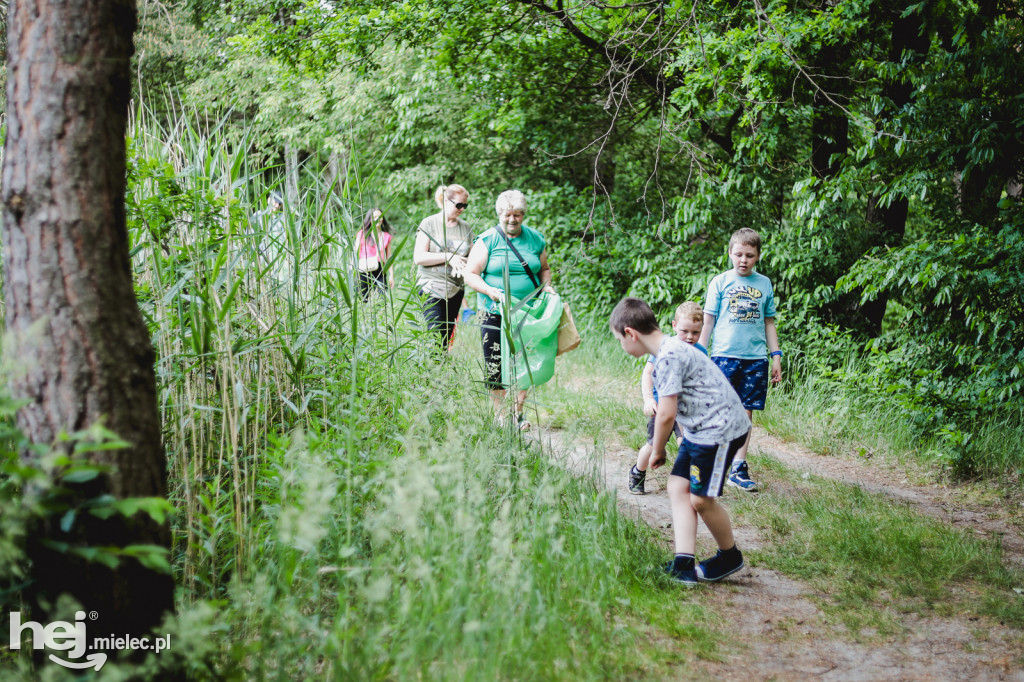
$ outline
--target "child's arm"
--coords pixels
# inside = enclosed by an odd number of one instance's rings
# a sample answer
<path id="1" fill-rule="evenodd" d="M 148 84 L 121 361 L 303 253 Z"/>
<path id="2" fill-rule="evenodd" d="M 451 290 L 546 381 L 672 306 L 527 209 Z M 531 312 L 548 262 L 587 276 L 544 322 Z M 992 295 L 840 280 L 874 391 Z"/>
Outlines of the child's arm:
<path id="1" fill-rule="evenodd" d="M 658 410 L 655 419 L 654 435 L 652 441 L 652 451 L 648 465 L 650 469 L 658 469 L 666 460 L 665 446 L 672 431 L 677 409 L 677 395 L 659 396 Z"/>
<path id="2" fill-rule="evenodd" d="M 706 349 L 710 348 L 709 343 L 713 328 L 716 321 L 716 316 L 705 312 L 703 318 L 703 325 L 700 336 L 697 342 Z"/>
<path id="3" fill-rule="evenodd" d="M 774 317 L 769 317 L 765 319 L 765 333 L 767 345 L 770 353 L 775 352 L 780 350 L 779 344 L 777 336 L 777 331 Z M 777 383 L 781 382 L 782 375 L 781 370 L 781 355 L 772 356 L 771 369 L 771 383 Z"/>
<path id="4" fill-rule="evenodd" d="M 646 362 L 642 375 L 641 388 L 643 400 L 643 414 L 648 417 L 654 416 L 657 409 L 657 403 L 654 398 L 653 393 L 653 380 L 654 362 Z"/>

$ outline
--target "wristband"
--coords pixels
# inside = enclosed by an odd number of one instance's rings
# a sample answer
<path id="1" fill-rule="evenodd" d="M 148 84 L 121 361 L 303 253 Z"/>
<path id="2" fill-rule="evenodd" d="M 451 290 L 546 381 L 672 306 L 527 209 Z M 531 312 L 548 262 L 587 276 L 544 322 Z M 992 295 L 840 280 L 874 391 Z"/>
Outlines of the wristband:
<path id="1" fill-rule="evenodd" d="M 780 359 L 784 356 L 781 350 L 776 350 L 778 351 L 773 351 L 769 354 L 771 358 L 772 357 L 779 357 Z"/>

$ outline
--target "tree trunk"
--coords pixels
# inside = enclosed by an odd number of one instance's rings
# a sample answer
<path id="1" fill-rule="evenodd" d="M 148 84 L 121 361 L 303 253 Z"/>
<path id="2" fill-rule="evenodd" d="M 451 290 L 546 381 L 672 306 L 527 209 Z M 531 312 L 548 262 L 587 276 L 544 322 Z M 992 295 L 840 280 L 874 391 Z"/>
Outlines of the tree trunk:
<path id="1" fill-rule="evenodd" d="M 876 235 L 872 245 L 896 249 L 903 245 L 910 200 L 903 195 L 893 199 L 888 206 L 878 206 L 876 195 L 869 198 L 866 220 L 874 225 Z M 907 49 L 923 54 L 929 47 L 928 38 L 922 35 L 921 17 L 915 13 L 903 16 L 902 6 L 898 5 L 893 10 L 891 40 L 888 57 L 891 62 L 899 62 Z M 887 108 L 880 113 L 878 126 L 886 130 L 894 126 L 902 109 L 910 103 L 913 89 L 911 79 L 885 79 L 884 95 L 891 103 L 891 108 Z M 868 334 L 876 336 L 881 332 L 889 295 L 883 293 L 860 307 L 860 311 L 864 318 Z M 900 162 L 894 159 L 890 165 L 894 177 L 898 175 L 899 169 L 894 166 Z M 902 133 L 902 129 L 893 132 Z"/>
<path id="2" fill-rule="evenodd" d="M 135 0 L 14 0 L 10 5 L 7 95 L 8 125 L 2 174 L 3 246 L 9 358 L 18 369 L 9 383 L 14 399 L 27 401 L 18 413 L 18 425 L 34 444 L 71 449 L 57 438 L 100 422 L 130 445 L 122 449 L 88 452 L 84 457 L 111 470 L 85 485 L 69 485 L 72 505 L 105 494 L 117 498 L 166 496 L 166 467 L 157 406 L 153 348 L 133 291 L 125 216 L 125 138 L 136 13 Z M 172 577 L 146 569 L 134 558 L 125 558 L 113 569 L 43 545 L 45 539 L 89 547 L 146 544 L 170 547 L 169 528 L 139 514 L 129 520 L 117 514 L 104 522 L 82 510 L 64 531 L 55 516 L 34 530 L 28 549 L 34 581 L 28 597 L 38 621 L 53 597 L 65 591 L 100 618 L 88 625 L 98 633 L 145 633 L 173 608 Z"/>
<path id="3" fill-rule="evenodd" d="M 893 249 L 901 247 L 904 238 L 909 208 L 909 200 L 903 196 L 893 200 L 888 206 L 878 206 L 876 196 L 871 196 L 868 203 L 867 220 L 875 225 L 878 232 L 873 244 Z M 872 300 L 859 305 L 860 312 L 864 319 L 867 333 L 871 336 L 877 336 L 881 333 L 889 296 L 885 293 L 880 293 Z"/>
<path id="4" fill-rule="evenodd" d="M 347 163 L 347 156 L 344 156 L 336 151 L 332 150 L 329 154 L 328 161 L 328 183 L 334 193 L 338 196 L 343 196 L 348 174 Z"/>
<path id="5" fill-rule="evenodd" d="M 812 99 L 812 113 L 811 162 L 813 176 L 820 179 L 834 178 L 840 171 L 841 156 L 847 152 L 849 141 L 849 122 L 847 114 L 841 107 L 848 104 L 852 89 L 851 81 L 846 75 L 848 67 L 849 52 L 845 45 L 824 45 L 816 58 L 816 73 L 814 77 Z"/>
<path id="6" fill-rule="evenodd" d="M 290 143 L 286 143 L 284 152 L 285 160 L 285 170 L 286 174 L 285 183 L 285 189 L 289 210 L 294 210 L 298 205 L 299 200 L 298 183 L 298 152 Z"/>

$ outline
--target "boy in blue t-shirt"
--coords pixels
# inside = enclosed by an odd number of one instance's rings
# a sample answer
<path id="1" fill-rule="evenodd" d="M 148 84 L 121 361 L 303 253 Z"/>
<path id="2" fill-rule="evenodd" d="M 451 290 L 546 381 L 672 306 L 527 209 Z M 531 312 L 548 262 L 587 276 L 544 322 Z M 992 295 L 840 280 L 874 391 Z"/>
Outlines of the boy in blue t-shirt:
<path id="1" fill-rule="evenodd" d="M 628 491 L 639 496 L 645 494 L 645 479 L 651 452 L 658 398 L 653 382 L 653 377 L 656 355 L 649 355 L 642 374 L 641 389 L 643 400 L 643 412 L 649 419 L 647 427 L 647 441 L 639 450 L 636 463 L 631 469 L 628 475 Z M 672 325 L 677 337 L 685 343 L 693 345 L 707 356 L 707 350 L 697 342 L 703 326 L 703 311 L 698 303 L 687 301 L 677 307 Z M 677 438 L 682 438 L 682 431 L 677 426 L 674 431 Z"/>
<path id="2" fill-rule="evenodd" d="M 773 290 L 770 280 L 754 270 L 761 254 L 762 239 L 754 229 L 744 228 L 733 233 L 729 245 L 729 255 L 734 268 L 711 279 L 704 307 L 704 327 L 698 342 L 706 346 L 711 338 L 711 359 L 721 369 L 737 392 L 751 420 L 753 410 L 764 410 L 769 380 L 775 384 L 781 381 L 781 357 L 775 322 L 776 311 Z M 748 432 L 747 440 L 737 452 L 726 484 L 746 491 L 757 491 L 757 483 L 750 478 L 746 458 L 750 436 Z"/>

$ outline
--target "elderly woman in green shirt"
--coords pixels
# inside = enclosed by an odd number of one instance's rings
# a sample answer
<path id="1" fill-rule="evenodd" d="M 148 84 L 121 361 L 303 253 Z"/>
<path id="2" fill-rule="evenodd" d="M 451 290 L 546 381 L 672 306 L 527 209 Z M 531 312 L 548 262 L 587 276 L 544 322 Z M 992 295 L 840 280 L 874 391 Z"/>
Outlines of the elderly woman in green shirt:
<path id="1" fill-rule="evenodd" d="M 486 385 L 490 389 L 496 412 L 500 416 L 506 391 L 501 382 L 501 302 L 523 299 L 537 288 L 535 281 L 544 285 L 543 290 L 554 294 L 544 235 L 523 223 L 526 210 L 526 198 L 519 190 L 509 190 L 500 194 L 496 202 L 498 225 L 486 231 L 478 237 L 470 252 L 464 275 L 465 284 L 481 294 L 485 315 L 481 321 L 481 332 L 486 372 Z M 527 390 L 519 390 L 515 402 L 515 418 L 519 428 L 526 431 L 531 425 L 523 416 Z M 509 291 L 504 291 L 506 270 L 508 274 Z"/>

